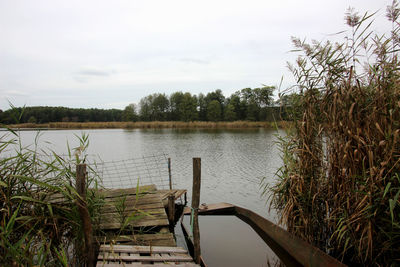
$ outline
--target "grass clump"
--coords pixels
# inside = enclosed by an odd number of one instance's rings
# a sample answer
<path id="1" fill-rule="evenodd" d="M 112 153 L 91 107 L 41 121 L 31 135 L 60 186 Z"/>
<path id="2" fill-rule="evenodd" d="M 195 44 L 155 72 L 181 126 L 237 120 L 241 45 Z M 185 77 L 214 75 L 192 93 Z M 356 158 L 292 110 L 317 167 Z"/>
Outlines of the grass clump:
<path id="1" fill-rule="evenodd" d="M 69 159 L 64 159 L 51 152 L 39 151 L 36 145 L 29 147 L 23 147 L 18 133 L 10 130 L 0 135 L 0 265 L 5 266 L 83 266 L 88 263 L 84 250 L 84 238 L 81 220 L 76 202 L 78 197 L 75 187 L 75 164 L 84 162 L 85 157 L 78 154 L 84 151 L 88 143 L 86 135 L 80 138 L 80 145 L 76 150 L 76 155 L 69 149 Z M 96 194 L 96 190 L 88 190 L 86 198 L 89 212 L 94 226 L 96 226 L 100 208 L 103 200 Z M 89 172 L 86 184 L 88 188 L 98 188 L 97 175 L 93 172 Z"/>
<path id="2" fill-rule="evenodd" d="M 389 266 L 399 264 L 400 245 L 400 78 L 398 53 L 400 45 L 399 9 L 396 0 L 387 10 L 387 16 L 393 26 L 391 34 L 379 36 L 370 31 L 371 15 L 360 16 L 351 9 L 346 15 L 346 21 L 352 31 L 343 43 L 319 42 L 315 41 L 309 44 L 298 39 L 293 39 L 296 50 L 302 52 L 295 65 L 290 67 L 296 78 L 298 86 L 296 106 L 292 108 L 295 122 L 286 137 L 281 137 L 280 142 L 284 164 L 278 172 L 279 182 L 273 187 L 272 206 L 280 212 L 281 221 L 289 231 L 348 264 Z"/>

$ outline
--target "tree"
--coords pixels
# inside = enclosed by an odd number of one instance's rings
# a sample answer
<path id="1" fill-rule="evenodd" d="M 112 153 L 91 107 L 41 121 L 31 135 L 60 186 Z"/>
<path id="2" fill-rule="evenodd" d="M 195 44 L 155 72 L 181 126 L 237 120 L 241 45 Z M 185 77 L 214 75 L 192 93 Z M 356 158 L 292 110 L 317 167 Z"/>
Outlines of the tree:
<path id="1" fill-rule="evenodd" d="M 252 121 L 256 121 L 259 120 L 260 107 L 257 104 L 254 100 L 252 100 L 248 103 L 246 111 L 246 120 Z"/>
<path id="2" fill-rule="evenodd" d="M 255 100 L 260 107 L 265 107 L 270 105 L 272 101 L 272 99 L 273 91 L 277 88 L 274 86 L 265 86 L 261 88 L 257 88 L 253 89 L 254 97 L 255 95 Z"/>
<path id="3" fill-rule="evenodd" d="M 167 118 L 167 113 L 169 109 L 170 105 L 169 101 L 165 94 L 153 94 L 151 97 L 151 114 L 152 120 L 161 121 L 165 121 Z"/>
<path id="4" fill-rule="evenodd" d="M 123 112 L 122 119 L 124 121 L 137 121 L 138 117 L 137 112 L 136 114 L 136 109 L 135 104 L 128 104 L 130 105 L 126 106 Z"/>
<path id="5" fill-rule="evenodd" d="M 207 119 L 210 121 L 217 121 L 221 120 L 221 105 L 217 100 L 213 100 L 208 104 L 207 109 Z"/>
<path id="6" fill-rule="evenodd" d="M 197 107 L 197 99 L 195 95 L 192 96 L 189 92 L 188 92 L 183 95 L 182 100 L 179 106 L 180 114 L 179 118 L 183 121 L 192 121 L 197 119 L 198 118 Z"/>
<path id="7" fill-rule="evenodd" d="M 240 119 L 244 119 L 254 121 L 266 118 L 266 108 L 271 104 L 272 100 L 272 94 L 275 87 L 273 86 L 263 86 L 265 87 L 252 89 L 250 88 L 245 88 L 236 92 L 233 96 L 232 94 L 230 102 L 234 105 L 236 113 Z"/>
<path id="8" fill-rule="evenodd" d="M 180 120 L 181 116 L 181 105 L 184 96 L 182 92 L 176 92 L 170 95 L 170 119 L 174 121 L 176 121 Z"/>
<path id="9" fill-rule="evenodd" d="M 207 119 L 207 105 L 204 94 L 202 93 L 201 92 L 198 96 L 199 116 L 199 120 L 202 121 L 206 121 Z"/>
<path id="10" fill-rule="evenodd" d="M 37 122 L 35 117 L 34 116 L 30 116 L 30 117 L 27 122 L 30 123 L 36 123 Z"/>
<path id="11" fill-rule="evenodd" d="M 144 97 L 146 98 L 142 98 L 139 103 L 140 110 L 139 111 L 140 119 L 143 121 L 150 121 L 151 119 L 151 103 L 148 97 Z"/>
<path id="12" fill-rule="evenodd" d="M 243 100 L 242 102 L 239 95 L 237 91 L 234 95 L 233 93 L 229 100 L 228 105 L 232 105 L 234 107 L 234 111 L 236 115 L 236 119 L 239 120 L 244 120 L 246 117 L 246 104 Z"/>
<path id="13" fill-rule="evenodd" d="M 232 121 L 236 120 L 236 115 L 235 108 L 232 104 L 228 104 L 225 109 L 224 114 L 224 120 L 227 121 Z"/>

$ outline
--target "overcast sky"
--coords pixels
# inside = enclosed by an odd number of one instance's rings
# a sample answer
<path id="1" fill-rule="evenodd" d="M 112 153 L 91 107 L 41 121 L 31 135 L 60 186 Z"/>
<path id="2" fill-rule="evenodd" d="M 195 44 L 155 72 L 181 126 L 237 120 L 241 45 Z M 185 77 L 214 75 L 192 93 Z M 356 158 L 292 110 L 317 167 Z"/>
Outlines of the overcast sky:
<path id="1" fill-rule="evenodd" d="M 196 94 L 221 89 L 226 96 L 245 87 L 259 87 L 263 85 L 279 85 L 282 75 L 284 79 L 282 88 L 289 86 L 294 82 L 286 66 L 287 61 L 293 62 L 295 55 L 289 52 L 292 48 L 290 37 L 324 40 L 331 38 L 330 34 L 347 29 L 344 23 L 344 13 L 349 6 L 353 7 L 361 13 L 378 11 L 373 29 L 382 33 L 390 30 L 390 25 L 384 18 L 386 7 L 391 1 L 374 0 L 332 1 L 315 0 L 241 1 L 204 0 L 200 1 L 148 0 L 79 1 L 0 0 L 0 109 L 9 109 L 8 101 L 17 106 L 61 106 L 74 107 L 123 108 L 130 103 L 138 103 L 141 98 L 152 93 L 170 93 L 180 91 Z"/>

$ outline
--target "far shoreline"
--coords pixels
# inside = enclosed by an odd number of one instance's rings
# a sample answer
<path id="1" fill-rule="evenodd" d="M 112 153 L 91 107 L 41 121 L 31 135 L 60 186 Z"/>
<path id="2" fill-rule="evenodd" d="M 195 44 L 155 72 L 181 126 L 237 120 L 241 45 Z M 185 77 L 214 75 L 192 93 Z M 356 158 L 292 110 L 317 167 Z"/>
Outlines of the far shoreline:
<path id="1" fill-rule="evenodd" d="M 273 122 L 259 121 L 256 122 L 252 121 L 240 121 L 226 122 L 222 121 L 218 122 L 192 121 L 194 122 L 170 121 L 160 121 L 144 122 L 139 122 L 55 122 L 39 124 L 33 123 L 11 124 L 6 127 L 15 130 L 54 130 L 77 129 L 166 129 L 170 128 L 183 129 L 246 129 L 263 128 L 268 129 L 281 128 L 285 128 L 291 123 L 284 121 Z"/>

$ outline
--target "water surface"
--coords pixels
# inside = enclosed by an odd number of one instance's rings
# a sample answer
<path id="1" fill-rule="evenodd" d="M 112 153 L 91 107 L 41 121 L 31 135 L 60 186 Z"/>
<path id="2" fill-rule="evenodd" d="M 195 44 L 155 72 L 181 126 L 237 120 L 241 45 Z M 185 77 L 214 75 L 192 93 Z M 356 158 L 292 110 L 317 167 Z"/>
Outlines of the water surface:
<path id="1" fill-rule="evenodd" d="M 276 216 L 274 211 L 269 212 L 265 197 L 261 197 L 260 181 L 264 176 L 272 185 L 274 181 L 274 174 L 281 163 L 276 144 L 276 130 L 256 129 L 249 130 L 191 129 L 137 129 L 133 130 L 115 129 L 103 129 L 99 130 L 54 130 L 42 131 L 39 140 L 39 147 L 53 150 L 57 153 L 64 155 L 67 151 L 67 142 L 71 148 L 79 144 L 76 136 L 80 136 L 84 133 L 88 134 L 90 142 L 88 153 L 97 155 L 104 161 L 117 161 L 123 159 L 140 157 L 144 155 L 167 154 L 172 160 L 172 177 L 175 188 L 188 189 L 188 195 L 190 200 L 192 181 L 192 157 L 198 157 L 202 159 L 201 203 L 227 202 L 250 209 L 271 220 L 276 222 Z M 266 260 L 271 254 L 266 246 L 250 228 L 237 218 L 228 219 L 208 218 L 201 218 L 203 255 L 209 258 L 213 266 L 218 266 L 217 259 L 228 253 L 233 258 L 228 266 L 242 266 L 245 253 L 249 254 L 252 262 L 249 266 L 265 266 Z M 36 135 L 36 131 L 21 131 L 22 142 L 27 145 L 33 143 Z"/>

